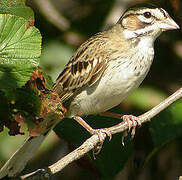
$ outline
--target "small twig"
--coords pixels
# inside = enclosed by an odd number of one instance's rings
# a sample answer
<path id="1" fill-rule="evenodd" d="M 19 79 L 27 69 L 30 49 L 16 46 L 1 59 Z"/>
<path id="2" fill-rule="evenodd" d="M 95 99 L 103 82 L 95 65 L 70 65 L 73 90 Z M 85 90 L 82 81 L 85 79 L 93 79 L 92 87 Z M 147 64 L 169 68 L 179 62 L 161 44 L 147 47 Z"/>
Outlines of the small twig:
<path id="1" fill-rule="evenodd" d="M 56 8 L 55 8 L 50 0 L 34 0 L 34 2 L 39 8 L 39 9 L 45 17 L 46 17 L 48 21 L 55 25 L 56 27 L 62 31 L 64 31 L 68 30 L 70 26 L 70 22 L 63 16 L 62 16 L 60 12 L 58 12 Z"/>
<path id="2" fill-rule="evenodd" d="M 50 173 L 45 175 L 47 176 L 43 179 L 42 177 L 43 177 L 40 172 L 45 172 L 46 169 L 41 169 L 37 171 L 41 175 L 39 175 L 35 172 L 32 173 L 28 175 L 24 176 L 21 177 L 22 180 L 33 180 L 36 175 L 36 177 L 37 180 L 39 179 L 43 180 L 46 179 L 51 176 L 51 175 L 61 171 L 62 169 L 72 162 L 79 159 L 85 155 L 87 153 L 97 147 L 97 146 L 100 141 L 98 135 L 93 135 L 88 139 L 79 147 L 58 161 L 52 165 L 48 167 Z M 141 124 L 148 121 L 163 110 L 176 101 L 182 97 L 182 87 L 158 105 L 153 108 L 147 112 L 139 116 L 138 117 L 138 118 L 141 123 Z M 114 134 L 122 132 L 129 128 L 127 122 L 122 122 L 112 127 L 111 127 L 103 129 L 103 130 L 107 129 L 105 130 L 113 135 Z M 104 133 L 104 139 L 102 140 L 105 140 L 106 136 Z"/>

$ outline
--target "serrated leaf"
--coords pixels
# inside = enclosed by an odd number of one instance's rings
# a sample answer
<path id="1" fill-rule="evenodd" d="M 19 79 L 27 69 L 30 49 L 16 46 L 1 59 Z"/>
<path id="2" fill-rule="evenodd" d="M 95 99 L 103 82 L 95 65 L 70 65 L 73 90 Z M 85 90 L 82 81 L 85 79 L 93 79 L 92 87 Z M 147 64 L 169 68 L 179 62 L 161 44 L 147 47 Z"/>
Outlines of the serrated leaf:
<path id="1" fill-rule="evenodd" d="M 19 16 L 24 18 L 28 20 L 32 19 L 32 20 L 34 19 L 34 15 L 33 10 L 29 7 L 26 6 L 25 3 L 26 0 L 1 0 L 0 3 L 0 14 L 10 14 Z"/>
<path id="2" fill-rule="evenodd" d="M 4 89 L 21 87 L 29 80 L 31 75 L 34 70 L 39 64 L 39 60 L 41 52 L 41 36 L 39 30 L 32 26 L 27 26 L 27 21 L 23 18 L 12 15 L 5 14 L 1 14 L 0 17 L 0 89 Z"/>

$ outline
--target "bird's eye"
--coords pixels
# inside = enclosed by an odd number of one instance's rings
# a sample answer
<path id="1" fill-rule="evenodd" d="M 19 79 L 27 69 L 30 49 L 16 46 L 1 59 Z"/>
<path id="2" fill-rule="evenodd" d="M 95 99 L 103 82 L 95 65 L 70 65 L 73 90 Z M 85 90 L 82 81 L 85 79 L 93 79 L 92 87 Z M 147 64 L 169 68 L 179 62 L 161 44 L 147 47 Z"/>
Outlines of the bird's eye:
<path id="1" fill-rule="evenodd" d="M 152 16 L 150 12 L 145 12 L 144 15 L 145 18 L 151 18 L 151 16 Z"/>

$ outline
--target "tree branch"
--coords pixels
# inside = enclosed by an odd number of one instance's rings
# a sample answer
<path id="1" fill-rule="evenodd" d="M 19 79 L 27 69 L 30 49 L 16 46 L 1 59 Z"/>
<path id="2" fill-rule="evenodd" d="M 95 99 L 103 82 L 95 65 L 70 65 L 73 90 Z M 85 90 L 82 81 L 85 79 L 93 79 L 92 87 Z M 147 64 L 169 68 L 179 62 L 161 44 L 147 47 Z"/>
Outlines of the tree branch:
<path id="1" fill-rule="evenodd" d="M 54 25 L 59 29 L 62 31 L 64 31 L 68 30 L 70 26 L 70 22 L 59 12 L 57 10 L 54 6 L 50 0 L 34 0 L 34 2 L 38 7 L 39 9 L 42 13 L 47 19 L 50 22 Z"/>
<path id="2" fill-rule="evenodd" d="M 87 153 L 90 151 L 95 149 L 98 145 L 100 141 L 100 140 L 97 134 L 93 135 L 88 139 L 79 147 L 58 161 L 47 168 L 40 169 L 32 173 L 25 175 L 20 178 L 22 180 L 31 180 L 35 179 L 37 180 L 41 179 L 42 180 L 47 179 L 52 175 L 60 171 L 69 164 L 76 160 L 80 159 L 82 157 Z M 158 105 L 153 108 L 147 112 L 139 116 L 138 115 L 138 119 L 141 123 L 144 123 L 148 121 L 163 110 L 176 101 L 182 97 L 182 87 L 179 89 L 174 93 Z M 122 132 L 128 129 L 128 123 L 126 122 L 122 122 L 112 127 L 101 129 L 102 130 L 107 130 L 111 135 Z M 105 132 L 101 135 L 103 136 L 103 140 L 105 140 L 106 136 Z"/>

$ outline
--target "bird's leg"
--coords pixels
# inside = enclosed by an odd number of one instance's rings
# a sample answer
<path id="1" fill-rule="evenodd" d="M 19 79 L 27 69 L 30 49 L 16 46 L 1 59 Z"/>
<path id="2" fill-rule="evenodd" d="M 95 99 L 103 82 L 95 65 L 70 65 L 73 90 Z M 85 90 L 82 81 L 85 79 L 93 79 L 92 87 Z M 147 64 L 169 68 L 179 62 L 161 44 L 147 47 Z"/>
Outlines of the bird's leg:
<path id="1" fill-rule="evenodd" d="M 99 138 L 100 144 L 101 144 L 99 150 L 99 152 L 101 148 L 105 138 L 107 136 L 108 136 L 110 140 L 112 136 L 106 129 L 94 129 L 79 116 L 74 116 L 74 119 L 83 127 L 92 135 L 97 134 Z"/>
<path id="2" fill-rule="evenodd" d="M 123 115 L 124 114 L 120 114 L 112 112 L 103 112 L 99 114 L 100 116 L 109 117 L 115 118 L 118 119 L 122 119 Z"/>
<path id="3" fill-rule="evenodd" d="M 74 116 L 74 119 L 83 127 L 92 135 L 94 134 L 94 129 L 87 123 L 79 116 Z"/>

